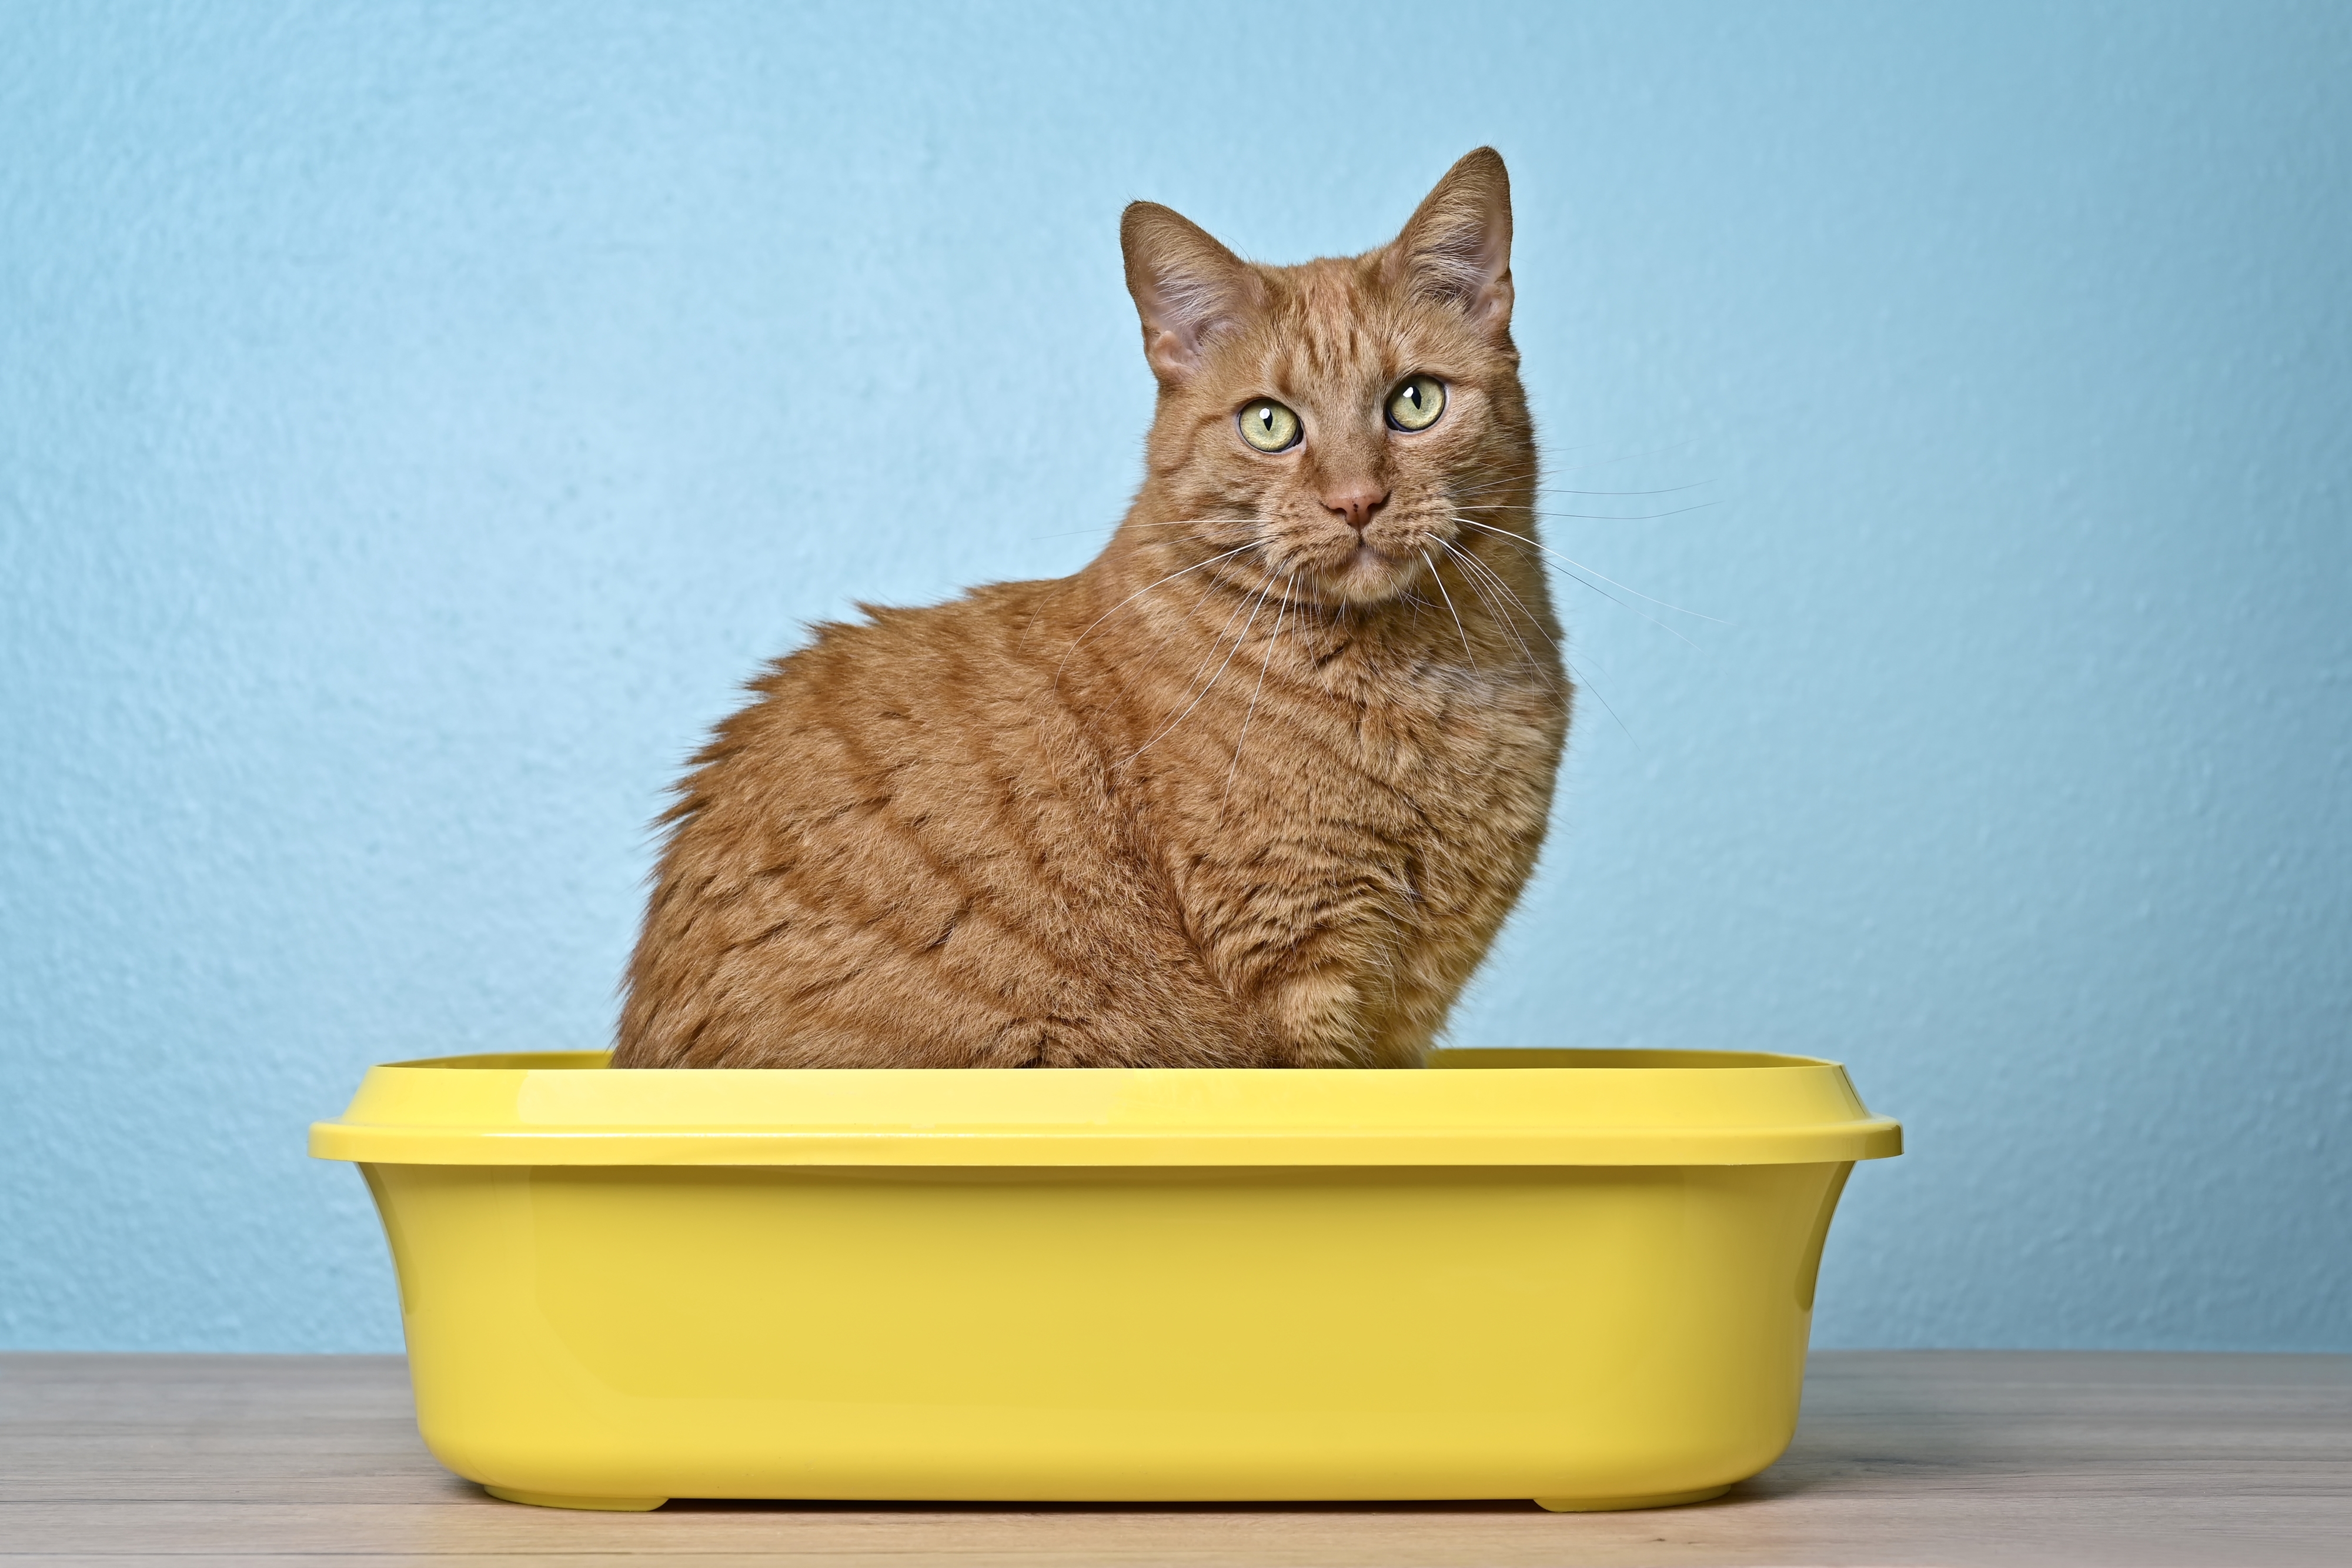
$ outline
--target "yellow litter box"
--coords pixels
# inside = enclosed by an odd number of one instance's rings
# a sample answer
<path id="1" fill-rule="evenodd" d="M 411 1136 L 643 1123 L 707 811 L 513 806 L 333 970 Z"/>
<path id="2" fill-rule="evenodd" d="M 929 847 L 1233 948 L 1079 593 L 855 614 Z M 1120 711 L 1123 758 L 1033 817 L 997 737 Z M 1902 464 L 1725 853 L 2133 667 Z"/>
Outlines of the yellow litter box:
<path id="1" fill-rule="evenodd" d="M 1555 1511 L 1635 1508 L 1701 1500 L 1769 1465 L 1793 1434 L 1822 1244 L 1852 1162 L 1898 1154 L 1900 1127 L 1866 1112 L 1839 1065 L 1799 1057 L 1711 1052 L 1481 1050 L 1437 1052 L 1429 1071 L 610 1071 L 601 1052 L 472 1056 L 374 1067 L 342 1119 L 312 1127 L 311 1154 L 359 1163 L 379 1206 L 397 1270 L 421 1432 L 439 1460 L 504 1499 L 578 1509 L 650 1510 L 670 1498 L 1107 1500 L 1530 1498 Z"/>

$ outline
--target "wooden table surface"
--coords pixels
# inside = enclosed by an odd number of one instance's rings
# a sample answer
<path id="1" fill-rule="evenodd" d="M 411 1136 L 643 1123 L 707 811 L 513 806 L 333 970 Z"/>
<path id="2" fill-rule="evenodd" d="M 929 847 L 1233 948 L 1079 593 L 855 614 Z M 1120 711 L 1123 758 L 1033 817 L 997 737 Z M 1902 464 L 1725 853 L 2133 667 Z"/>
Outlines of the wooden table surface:
<path id="1" fill-rule="evenodd" d="M 755 1563 L 1001 1566 L 1039 1564 L 1330 1565 L 1514 1564 L 2352 1564 L 2352 1356 L 1886 1351 L 1815 1355 L 1799 1437 L 1780 1464 L 1711 1504 L 1618 1515 L 1550 1515 L 1522 1500 L 1389 1505 L 917 1505 L 677 1502 L 649 1515 L 575 1513 L 501 1503 L 445 1472 L 425 1452 L 413 1425 L 404 1362 L 394 1357 L 0 1354 L 0 1564 L 615 1564 L 632 1557 L 716 1568 Z"/>

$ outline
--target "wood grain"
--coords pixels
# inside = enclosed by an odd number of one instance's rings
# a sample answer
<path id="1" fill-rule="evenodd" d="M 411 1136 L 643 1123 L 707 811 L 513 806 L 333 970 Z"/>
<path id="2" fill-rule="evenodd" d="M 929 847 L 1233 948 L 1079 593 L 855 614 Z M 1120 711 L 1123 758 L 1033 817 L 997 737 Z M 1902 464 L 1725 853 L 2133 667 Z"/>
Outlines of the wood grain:
<path id="1" fill-rule="evenodd" d="M 1780 1464 L 1711 1505 L 1629 1515 L 1549 1515 L 1523 1500 L 1397 1505 L 1001 1506 L 676 1502 L 652 1515 L 567 1513 L 500 1503 L 438 1469 L 417 1441 L 398 1357 L 0 1354 L 0 1564 L 613 1564 L 633 1557 L 717 1568 L 756 1563 L 1009 1568 L 1015 1564 L 1347 1565 L 2309 1565 L 2352 1563 L 2352 1356 L 1906 1352 L 1822 1354 L 1813 1357 L 1801 1431 Z"/>

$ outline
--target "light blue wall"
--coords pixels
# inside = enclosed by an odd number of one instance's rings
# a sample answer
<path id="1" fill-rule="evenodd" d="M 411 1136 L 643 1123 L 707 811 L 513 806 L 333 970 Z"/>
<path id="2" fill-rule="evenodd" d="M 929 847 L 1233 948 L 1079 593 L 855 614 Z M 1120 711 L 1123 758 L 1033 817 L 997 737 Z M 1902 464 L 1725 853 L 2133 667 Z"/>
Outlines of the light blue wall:
<path id="1" fill-rule="evenodd" d="M 87 5 L 0 4 L 0 1342 L 14 1346 L 381 1350 L 398 1339 L 383 1250 L 354 1174 L 303 1158 L 303 1132 L 383 1058 L 604 1042 L 662 787 L 757 662 L 854 598 L 923 602 L 975 580 L 1072 570 L 1123 507 L 1150 403 L 1115 245 L 1123 201 L 1167 200 L 1255 256 L 1286 260 L 1379 243 L 1454 155 L 1492 141 L 1516 176 L 1520 339 L 1557 486 L 1552 542 L 1607 577 L 1717 621 L 1562 586 L 1590 690 L 1542 877 L 1459 1020 L 1461 1041 L 1760 1048 L 1834 1055 L 1911 1134 L 1907 1158 L 1857 1173 L 1822 1285 L 1822 1343 L 2352 1348 L 2352 10 L 2340 5 L 1247 7 Z"/>

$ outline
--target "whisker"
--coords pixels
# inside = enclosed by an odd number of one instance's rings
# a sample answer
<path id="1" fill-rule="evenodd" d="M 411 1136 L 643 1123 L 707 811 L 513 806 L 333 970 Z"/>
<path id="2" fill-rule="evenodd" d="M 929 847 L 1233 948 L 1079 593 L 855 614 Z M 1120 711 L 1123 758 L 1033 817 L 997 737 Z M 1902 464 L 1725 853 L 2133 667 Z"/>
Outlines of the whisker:
<path id="1" fill-rule="evenodd" d="M 1244 552 L 1253 546 L 1245 544 L 1235 549 L 1210 558 L 1166 576 L 1136 591 L 1099 616 L 1075 638 L 1057 666 L 1054 689 L 1058 693 L 1058 685 L 1068 658 L 1093 631 L 1136 599 L 1175 579 Z"/>
<path id="2" fill-rule="evenodd" d="M 1577 689 L 1590 692 L 1627 739 L 1640 748 L 1642 744 L 1601 691 L 1576 664 L 1567 653 L 1526 607 L 1517 594 L 1492 567 L 1462 551 L 1456 551 L 1457 558 L 1475 564 L 1492 576 L 1496 587 L 1509 597 L 1534 628 L 1555 650 Z"/>
<path id="3" fill-rule="evenodd" d="M 1523 663 L 1530 669 L 1541 674 L 1541 667 L 1514 624 L 1475 572 L 1467 570 L 1470 559 L 1450 543 L 1441 540 L 1440 545 L 1449 555 L 1465 566 L 1465 580 L 1493 618 L 1519 649 Z"/>
<path id="4" fill-rule="evenodd" d="M 1528 472 L 1496 476 L 1480 484 L 1447 486 L 1448 494 L 1456 497 L 1486 496 L 1496 491 L 1527 486 L 1538 496 L 1572 496 L 1618 497 L 1637 497 L 1679 494 L 1713 485 L 1717 481 L 1706 480 L 1665 487 L 1625 490 L 1606 490 L 1574 488 L 1540 480 Z"/>
<path id="5" fill-rule="evenodd" d="M 1543 488 L 1532 473 L 1497 476 L 1479 484 L 1468 486 L 1450 486 L 1445 488 L 1449 495 L 1459 497 L 1485 495 L 1502 489 L 1528 486 L 1539 491 Z"/>
<path id="6" fill-rule="evenodd" d="M 1612 491 L 1571 489 L 1554 489 L 1549 486 L 1538 487 L 1556 494 L 1597 497 L 1628 497 L 1659 496 L 1682 493 L 1717 483 L 1711 479 L 1680 486 L 1656 489 Z"/>
<path id="7" fill-rule="evenodd" d="M 1722 505 L 1722 501 L 1708 501 L 1654 513 L 1627 515 L 1612 514 L 1585 514 L 1529 508 L 1537 517 L 1563 520 L 1643 521 L 1661 520 Z"/>
<path id="8" fill-rule="evenodd" d="M 1425 550 L 1420 552 L 1430 571 L 1432 580 L 1435 582 L 1457 627 L 1469 665 L 1474 674 L 1477 672 L 1477 664 L 1464 626 L 1434 564 Z"/>
<path id="9" fill-rule="evenodd" d="M 1546 485 L 1534 486 L 1531 494 L 1538 499 L 1559 497 L 1643 497 L 1678 495 L 1711 485 L 1714 481 L 1703 481 L 1693 484 L 1654 490 L 1610 491 L 1574 489 Z M 1452 490 L 1448 493 L 1457 500 L 1492 494 L 1494 490 L 1507 486 L 1499 486 Z M 1663 513 L 1630 517 L 1593 515 L 1596 520 L 1649 520 L 1650 517 L 1668 517 L 1680 515 L 1680 509 Z M 1501 509 L 1515 503 L 1480 501 L 1475 504 L 1482 508 Z M 1564 516 L 1580 517 L 1583 514 L 1559 514 Z"/>
<path id="10" fill-rule="evenodd" d="M 1573 569 L 1570 575 L 1589 571 L 1594 577 L 1649 602 L 1668 610 L 1717 624 L 1730 624 L 1725 621 L 1678 606 L 1636 591 L 1542 545 L 1531 538 L 1468 518 L 1456 517 L 1455 521 L 1517 541 L 1524 547 L 1531 548 L 1565 568 Z M 1594 586 L 1588 581 L 1587 587 Z M 1664 622 L 1655 622 L 1663 626 Z"/>
<path id="11" fill-rule="evenodd" d="M 1289 606 L 1290 586 L 1296 576 L 1296 571 L 1284 580 L 1284 596 L 1275 626 L 1270 635 L 1265 658 L 1262 665 L 1261 675 L 1246 710 L 1220 803 L 1220 821 L 1237 773 L 1238 765 L 1259 698 L 1262 694 Z"/>
<path id="12" fill-rule="evenodd" d="M 1640 451 L 1601 460 L 1605 462 L 1629 462 L 1685 449 L 1697 444 L 1697 438 L 1694 437 Z M 1591 452 L 1607 444 L 1601 441 L 1568 446 L 1550 448 L 1555 457 L 1571 452 Z"/>
<path id="13" fill-rule="evenodd" d="M 1188 677 L 1183 693 L 1178 699 L 1180 703 L 1192 695 L 1211 664 L 1214 662 L 1226 636 L 1233 632 L 1233 622 L 1252 604 L 1252 597 L 1245 589 L 1236 597 L 1226 620 L 1213 636 L 1206 650 Z"/>
<path id="14" fill-rule="evenodd" d="M 1224 661 L 1200 693 L 1183 711 L 1118 766 L 1122 768 L 1129 765 L 1176 727 L 1199 706 L 1230 665 L 1234 656 L 1244 642 L 1265 599 L 1271 591 L 1273 585 L 1270 581 L 1258 593 L 1248 620 L 1235 639 L 1233 648 L 1227 652 Z M 1215 643 L 1210 652 L 1213 654 Z"/>
<path id="15" fill-rule="evenodd" d="M 1211 664 L 1215 660 L 1219 649 L 1223 646 L 1224 639 L 1232 630 L 1234 621 L 1241 616 L 1243 610 L 1251 604 L 1251 595 L 1245 591 L 1237 596 L 1226 620 L 1210 638 L 1207 649 L 1188 676 L 1182 692 L 1176 700 L 1180 705 L 1192 695 Z M 1164 651 L 1167 643 L 1205 601 L 1215 585 L 1213 581 L 1192 608 L 1162 640 L 1160 648 Z"/>
<path id="16" fill-rule="evenodd" d="M 1509 614 L 1487 587 L 1488 580 L 1533 628 L 1558 650 L 1557 643 L 1551 639 L 1515 591 L 1491 567 L 1449 541 L 1440 540 L 1441 547 L 1465 569 L 1466 580 L 1497 622 L 1518 646 L 1526 665 L 1549 680 L 1549 675 L 1518 632 Z"/>
<path id="17" fill-rule="evenodd" d="M 1574 673 L 1573 664 L 1559 643 L 1499 578 L 1494 577 L 1495 589 L 1518 609 L 1519 613 L 1553 651 L 1561 666 L 1572 676 Z M 1546 686 L 1556 689 L 1567 684 L 1566 677 L 1535 659 L 1531 649 L 1513 628 L 1513 634 L 1530 667 L 1538 673 Z M 1503 618 L 1506 627 L 1512 626 L 1508 616 Z"/>
<path id="18" fill-rule="evenodd" d="M 1642 749 L 1642 744 L 1596 685 L 1563 655 L 1563 660 L 1579 689 L 1591 694 L 1631 743 Z"/>
<path id="19" fill-rule="evenodd" d="M 1468 511 L 1500 511 L 1522 509 L 1536 517 L 1570 520 L 1635 521 L 1661 520 L 1723 505 L 1719 498 L 1647 514 L 1589 514 L 1550 509 L 1531 506 L 1522 508 L 1513 502 L 1464 501 L 1458 503 L 1458 509 Z M 1551 494 L 1585 495 L 1616 494 L 1637 495 L 1643 492 L 1620 493 L 1562 491 Z M 1478 491 L 1461 491 L 1458 496 L 1477 495 Z M 1699 487 L 1693 486 L 1676 487 L 1678 491 Z M 1663 491 L 1656 494 L 1673 494 L 1676 491 Z"/>
<path id="20" fill-rule="evenodd" d="M 1448 550 L 1468 569 L 1482 575 L 1515 606 L 1532 626 L 1549 641 L 1553 641 L 1544 629 L 1541 622 L 1529 609 L 1506 579 L 1493 567 L 1471 551 L 1451 541 L 1441 541 Z"/>

